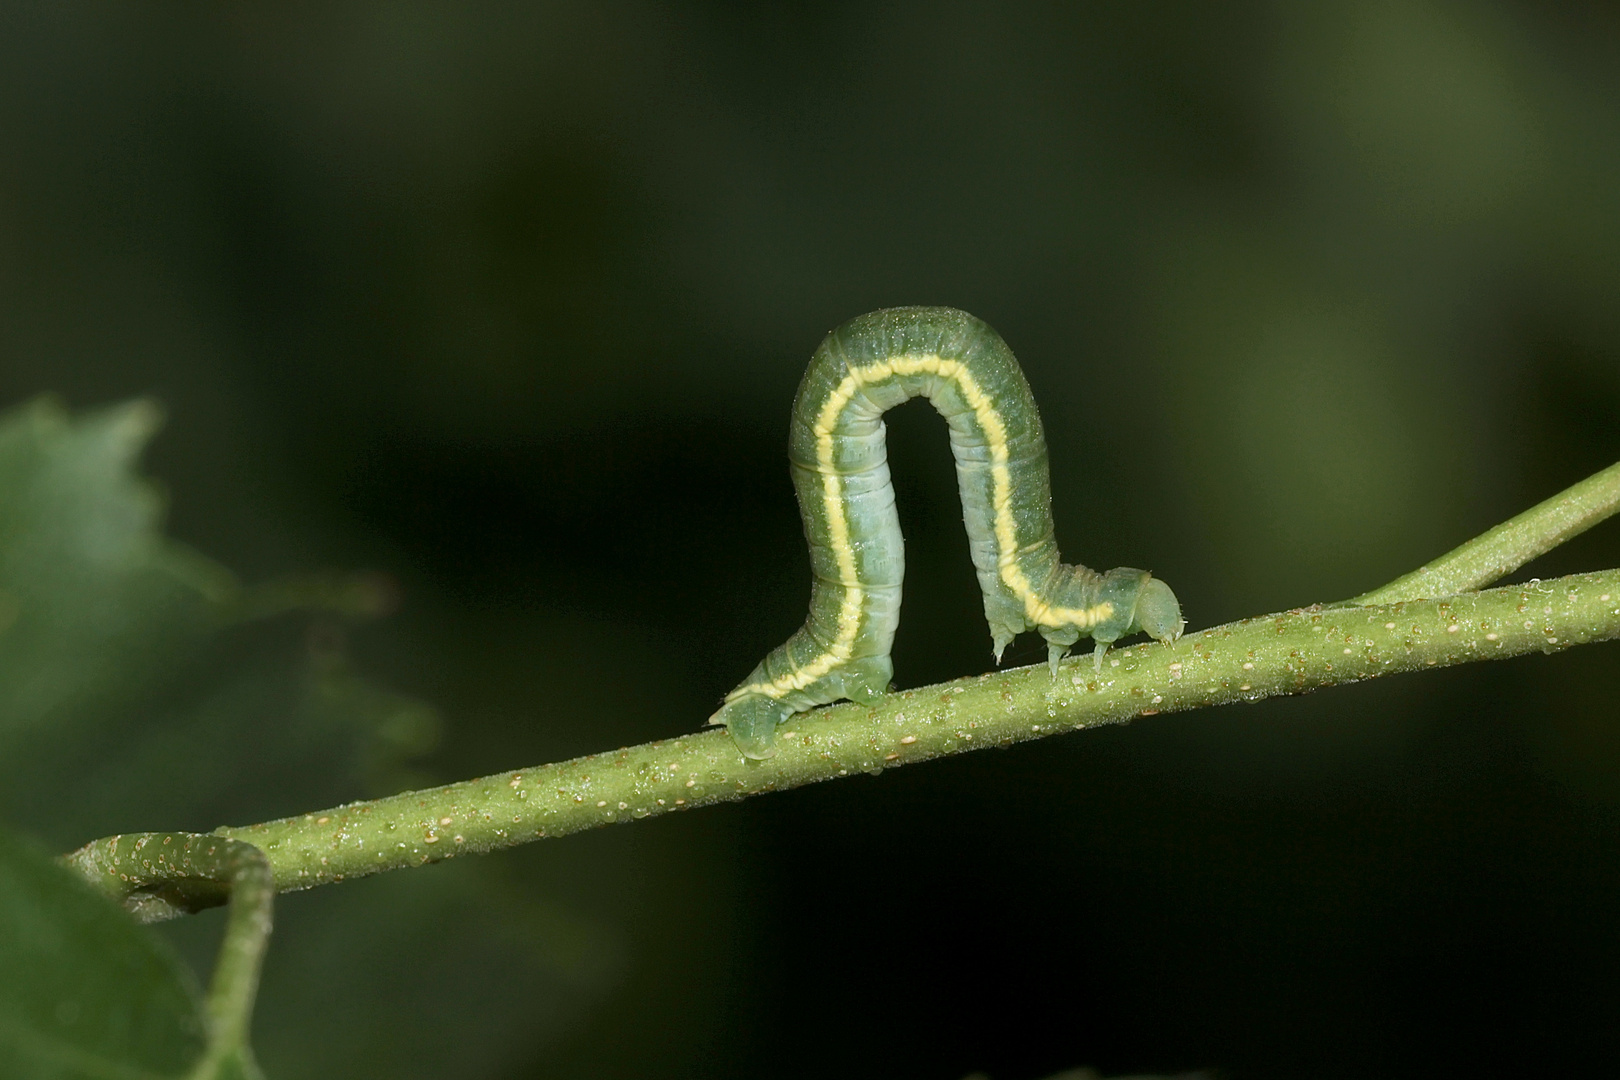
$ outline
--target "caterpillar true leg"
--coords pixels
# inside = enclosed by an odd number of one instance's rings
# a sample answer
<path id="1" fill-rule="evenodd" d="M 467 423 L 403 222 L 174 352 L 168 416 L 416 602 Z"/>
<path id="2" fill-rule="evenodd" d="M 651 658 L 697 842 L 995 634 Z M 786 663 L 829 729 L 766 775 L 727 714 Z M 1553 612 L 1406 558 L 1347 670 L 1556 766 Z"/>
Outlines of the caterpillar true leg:
<path id="1" fill-rule="evenodd" d="M 1041 423 L 1027 383 L 1010 349 L 986 323 L 955 309 L 918 307 L 883 310 L 854 318 L 828 335 L 812 358 L 794 402 L 789 456 L 815 576 L 806 625 L 764 659 L 709 721 L 729 728 L 740 750 L 751 759 L 772 756 L 776 727 L 792 714 L 843 698 L 870 701 L 886 691 L 892 671 L 889 654 L 898 620 L 905 557 L 887 464 L 883 412 L 913 397 L 926 396 L 947 421 L 969 539 L 997 660 L 1017 633 L 1038 629 L 1047 640 L 1052 671 L 1081 636 L 1093 637 L 1097 666 L 1110 643 L 1136 632 L 1173 642 L 1185 626 L 1170 587 L 1144 571 L 1123 567 L 1103 573 L 1060 562 L 1052 527 L 1047 456 Z"/>

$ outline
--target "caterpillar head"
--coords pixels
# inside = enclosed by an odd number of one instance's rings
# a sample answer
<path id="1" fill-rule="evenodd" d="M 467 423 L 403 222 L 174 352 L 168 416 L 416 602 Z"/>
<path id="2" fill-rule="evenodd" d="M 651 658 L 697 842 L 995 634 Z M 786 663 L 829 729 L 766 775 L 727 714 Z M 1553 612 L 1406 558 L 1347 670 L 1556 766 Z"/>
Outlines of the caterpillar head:
<path id="1" fill-rule="evenodd" d="M 1159 641 L 1176 641 L 1182 634 L 1186 625 L 1178 601 L 1171 589 L 1161 580 L 1149 577 L 1142 585 L 1138 594 L 1131 624 L 1128 633 L 1140 631 Z"/>
<path id="2" fill-rule="evenodd" d="M 1092 630 L 1092 636 L 1098 643 L 1108 643 L 1141 631 L 1158 641 L 1174 641 L 1180 637 L 1185 627 L 1178 600 L 1166 584 L 1145 571 L 1122 567 L 1106 572 L 1099 588 L 1098 599 L 1113 604 L 1114 614 Z"/>

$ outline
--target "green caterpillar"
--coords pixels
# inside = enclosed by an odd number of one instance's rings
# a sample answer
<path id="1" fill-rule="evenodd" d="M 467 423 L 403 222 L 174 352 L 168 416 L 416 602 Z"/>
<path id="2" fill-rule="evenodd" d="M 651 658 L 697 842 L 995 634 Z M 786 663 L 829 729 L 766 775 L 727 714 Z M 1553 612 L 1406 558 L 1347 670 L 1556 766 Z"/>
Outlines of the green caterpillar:
<path id="1" fill-rule="evenodd" d="M 992 327 L 964 312 L 939 306 L 885 309 L 854 318 L 830 333 L 814 354 L 796 395 L 790 435 L 790 460 L 813 570 L 811 606 L 804 626 L 762 661 L 708 722 L 727 726 L 740 752 L 753 759 L 773 756 L 776 727 L 793 714 L 841 699 L 870 702 L 888 690 L 892 673 L 890 651 L 898 621 L 905 558 L 886 455 L 884 412 L 916 396 L 926 396 L 947 421 L 970 544 L 998 663 L 1007 644 L 1020 632 L 1038 629 L 1048 643 L 1052 671 L 1082 635 L 1094 638 L 1097 664 L 1112 641 L 1142 631 L 1163 642 L 1178 639 L 1185 625 L 1172 589 L 1145 571 L 1122 567 L 1103 573 L 1060 562 L 1050 511 L 1048 460 L 1041 422 L 1027 382 L 1010 349 Z"/>

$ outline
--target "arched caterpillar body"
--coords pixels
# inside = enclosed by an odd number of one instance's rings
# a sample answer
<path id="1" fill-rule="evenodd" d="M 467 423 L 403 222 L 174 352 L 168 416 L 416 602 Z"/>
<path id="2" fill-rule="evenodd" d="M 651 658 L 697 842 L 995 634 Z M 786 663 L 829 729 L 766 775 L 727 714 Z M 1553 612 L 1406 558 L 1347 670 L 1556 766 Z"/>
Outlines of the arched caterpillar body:
<path id="1" fill-rule="evenodd" d="M 890 650 L 898 622 L 904 564 L 903 544 L 886 457 L 884 412 L 915 396 L 926 396 L 947 421 L 969 540 L 998 664 L 1005 646 L 1020 632 L 1038 629 L 1047 641 L 1052 669 L 1082 635 L 1094 638 L 1098 661 L 1111 642 L 1140 631 L 1165 642 L 1179 638 L 1184 625 L 1173 591 L 1145 571 L 1122 567 L 1105 573 L 1060 562 L 1052 525 L 1047 453 L 1039 415 L 1026 380 L 1010 349 L 992 327 L 964 312 L 939 306 L 885 309 L 854 318 L 831 332 L 817 349 L 800 384 L 793 410 L 789 455 L 813 570 L 811 606 L 804 626 L 763 660 L 709 721 L 727 726 L 741 752 L 752 759 L 772 756 L 777 725 L 793 714 L 841 699 L 871 701 L 888 690 L 892 671 Z"/>

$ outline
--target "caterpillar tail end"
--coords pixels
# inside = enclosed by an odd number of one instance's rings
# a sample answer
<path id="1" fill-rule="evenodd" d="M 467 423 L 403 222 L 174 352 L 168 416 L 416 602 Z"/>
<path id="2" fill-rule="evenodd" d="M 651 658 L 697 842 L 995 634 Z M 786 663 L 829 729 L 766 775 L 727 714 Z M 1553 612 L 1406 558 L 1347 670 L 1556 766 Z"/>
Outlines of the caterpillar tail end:
<path id="1" fill-rule="evenodd" d="M 782 703 L 756 694 L 748 694 L 725 703 L 710 719 L 708 723 L 723 725 L 727 728 L 739 752 L 750 760 L 766 760 L 776 755 L 777 749 L 775 742 L 777 728 L 791 713 Z"/>

